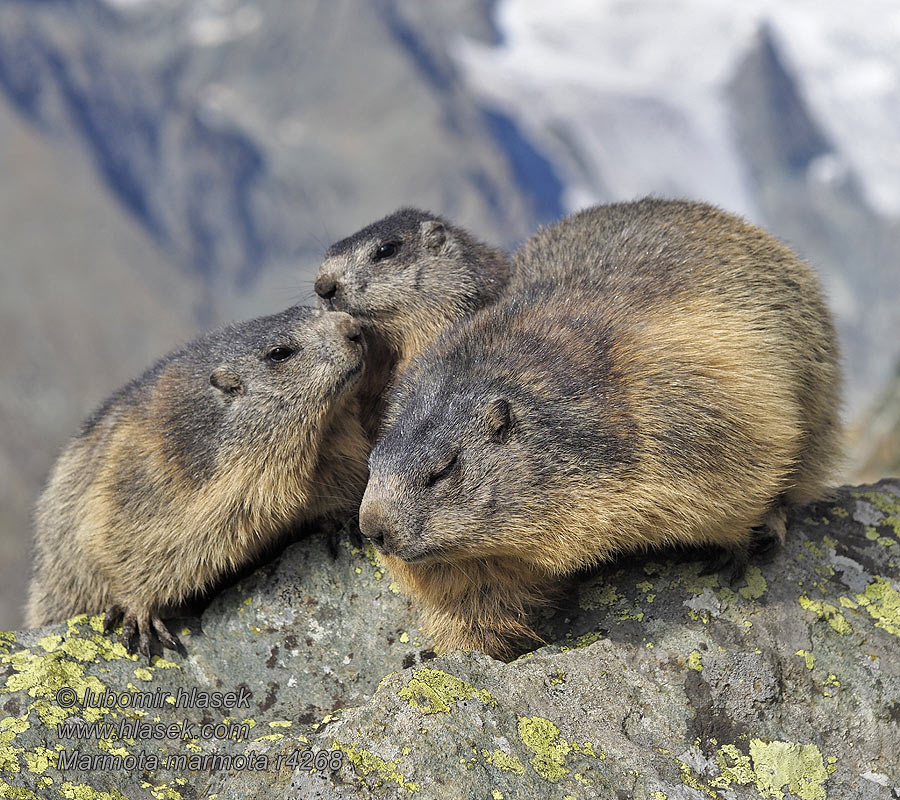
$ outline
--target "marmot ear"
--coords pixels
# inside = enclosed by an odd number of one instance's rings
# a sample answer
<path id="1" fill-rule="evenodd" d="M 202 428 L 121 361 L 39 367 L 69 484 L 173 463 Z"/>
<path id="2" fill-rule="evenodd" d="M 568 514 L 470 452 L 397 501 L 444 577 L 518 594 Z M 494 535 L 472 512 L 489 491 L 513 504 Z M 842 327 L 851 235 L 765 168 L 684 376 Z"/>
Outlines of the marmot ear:
<path id="1" fill-rule="evenodd" d="M 421 235 L 426 248 L 437 253 L 443 246 L 447 237 L 446 228 L 442 222 L 435 220 L 430 220 L 423 223 L 421 227 Z"/>
<path id="2" fill-rule="evenodd" d="M 240 377 L 231 369 L 224 366 L 220 366 L 213 370 L 209 379 L 212 386 L 218 389 L 228 396 L 235 396 L 243 393 L 244 387 Z"/>
<path id="3" fill-rule="evenodd" d="M 509 401 L 504 398 L 498 397 L 489 402 L 486 413 L 488 425 L 491 434 L 491 438 L 498 443 L 506 443 L 510 437 L 514 421 L 513 415 Z"/>

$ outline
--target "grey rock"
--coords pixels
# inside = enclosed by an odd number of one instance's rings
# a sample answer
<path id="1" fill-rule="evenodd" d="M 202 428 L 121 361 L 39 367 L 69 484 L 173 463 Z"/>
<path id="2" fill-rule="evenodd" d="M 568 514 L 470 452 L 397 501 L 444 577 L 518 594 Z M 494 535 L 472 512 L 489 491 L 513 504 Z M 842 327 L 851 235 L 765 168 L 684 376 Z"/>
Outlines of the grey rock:
<path id="1" fill-rule="evenodd" d="M 324 536 L 312 535 L 221 594 L 199 616 L 183 619 L 187 658 L 168 654 L 145 666 L 99 630 L 100 618 L 81 617 L 57 627 L 0 635 L 0 735 L 1 797 L 44 796 L 158 798 L 470 798 L 792 798 L 895 798 L 900 796 L 900 659 L 900 480 L 886 480 L 874 486 L 844 487 L 830 500 L 793 511 L 786 545 L 766 563 L 752 563 L 744 579 L 729 587 L 715 575 L 701 577 L 698 553 L 661 552 L 622 558 L 574 581 L 570 602 L 539 620 L 547 645 L 506 665 L 477 653 L 455 652 L 435 659 L 415 625 L 415 614 L 368 552 L 345 540 L 333 559 Z M 179 691 L 252 692 L 248 709 L 154 707 L 145 718 L 190 725 L 191 740 L 60 736 L 55 726 L 71 713 L 91 723 L 135 720 L 135 711 L 119 708 L 62 710 L 56 692 L 69 686 L 77 693 L 140 690 L 177 697 Z M 60 755 L 77 749 L 89 756 L 145 756 L 132 767 L 59 769 Z M 883 514 L 874 530 L 852 517 L 860 500 Z"/>

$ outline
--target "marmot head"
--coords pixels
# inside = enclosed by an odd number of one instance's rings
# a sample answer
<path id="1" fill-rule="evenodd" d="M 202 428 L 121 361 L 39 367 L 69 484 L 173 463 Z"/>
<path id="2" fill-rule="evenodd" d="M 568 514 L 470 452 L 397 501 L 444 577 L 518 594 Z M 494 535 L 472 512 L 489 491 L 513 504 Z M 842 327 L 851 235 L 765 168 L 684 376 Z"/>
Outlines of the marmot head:
<path id="1" fill-rule="evenodd" d="M 217 362 L 209 374 L 209 384 L 216 399 L 225 405 L 240 403 L 282 404 L 296 402 L 307 408 L 352 390 L 362 373 L 363 349 L 360 323 L 346 313 L 328 313 L 304 307 L 294 307 L 278 314 L 230 326 L 220 331 L 214 340 L 221 344 Z"/>
<path id="2" fill-rule="evenodd" d="M 370 478 L 360 509 L 360 528 L 382 552 L 409 561 L 448 560 L 497 556 L 513 557 L 553 571 L 560 562 L 560 550 L 572 549 L 571 540 L 584 526 L 585 507 L 602 516 L 606 495 L 612 499 L 637 462 L 631 413 L 611 363 L 597 343 L 599 332 L 586 338 L 583 326 L 568 326 L 565 313 L 558 322 L 549 311 L 534 330 L 513 323 L 532 318 L 520 308 L 528 298 L 513 298 L 483 310 L 462 325 L 444 333 L 400 375 L 391 393 L 383 434 L 369 457 Z M 540 293 L 529 302 L 543 303 Z"/>
<path id="3" fill-rule="evenodd" d="M 364 354 L 360 323 L 348 315 L 295 306 L 281 313 L 224 327 L 195 340 L 154 368 L 158 375 L 151 382 L 151 407 L 168 457 L 199 480 L 209 477 L 228 459 L 250 457 L 262 463 L 276 452 L 305 451 L 314 458 L 317 442 L 326 426 L 323 422 L 354 395 L 363 370 Z"/>
<path id="4" fill-rule="evenodd" d="M 486 381 L 451 368 L 443 375 L 418 375 L 420 391 L 403 394 L 388 430 L 369 456 L 370 478 L 360 510 L 360 527 L 380 551 L 408 561 L 443 560 L 514 553 L 527 543 L 515 540 L 516 519 L 533 512 L 532 502 L 542 503 L 541 461 L 552 458 L 545 448 L 536 450 L 531 411 L 519 392 L 495 382 Z"/>
<path id="5" fill-rule="evenodd" d="M 331 246 L 317 274 L 315 289 L 323 308 L 347 312 L 363 320 L 367 328 L 380 334 L 406 356 L 410 341 L 430 336 L 449 319 L 455 319 L 493 300 L 508 277 L 508 262 L 505 255 L 477 241 L 439 216 L 420 210 L 405 207 Z"/>

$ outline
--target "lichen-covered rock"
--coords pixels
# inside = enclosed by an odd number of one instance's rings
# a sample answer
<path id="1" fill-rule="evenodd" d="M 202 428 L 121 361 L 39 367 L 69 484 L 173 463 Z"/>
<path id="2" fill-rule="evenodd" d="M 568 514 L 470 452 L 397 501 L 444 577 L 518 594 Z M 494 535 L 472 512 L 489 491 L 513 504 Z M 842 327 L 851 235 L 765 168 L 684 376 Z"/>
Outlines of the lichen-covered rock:
<path id="1" fill-rule="evenodd" d="M 366 702 L 386 672 L 422 663 L 422 651 L 407 602 L 379 568 L 373 555 L 344 541 L 336 559 L 329 553 L 325 536 L 313 536 L 289 548 L 282 557 L 218 596 L 199 619 L 187 619 L 177 632 L 186 648 L 187 658 L 167 652 L 148 663 L 141 657 L 128 655 L 116 637 L 102 634 L 102 617 L 82 615 L 57 626 L 0 635 L 0 797 L 29 798 L 55 797 L 104 800 L 119 798 L 206 798 L 205 785 L 229 758 L 242 757 L 261 743 L 292 735 L 302 740 L 303 733 L 337 707 Z M 74 728 L 82 722 L 95 726 L 78 736 Z"/>
<path id="2" fill-rule="evenodd" d="M 280 561 L 220 596 L 202 617 L 202 632 L 186 635 L 189 658 L 155 659 L 151 668 L 131 659 L 97 631 L 98 619 L 84 619 L 53 629 L 4 636 L 2 662 L 7 678 L 0 699 L 0 796 L 132 798 L 491 798 L 804 798 L 900 798 L 900 480 L 872 486 L 840 489 L 833 500 L 796 510 L 790 521 L 787 545 L 765 563 L 754 563 L 736 586 L 726 586 L 715 575 L 701 577 L 697 555 L 662 552 L 622 559 L 576 582 L 569 605 L 541 621 L 541 632 L 550 644 L 507 665 L 471 652 L 425 660 L 407 605 L 366 555 L 348 545 L 334 563 L 317 538 L 296 544 Z M 111 689 L 252 691 L 251 709 L 153 709 L 144 718 L 219 723 L 253 721 L 245 740 L 58 739 L 54 725 L 67 715 L 54 697 L 59 687 Z M 92 754 L 229 755 L 239 760 L 125 769 L 60 771 L 58 754 L 79 748 Z M 91 722 L 130 719 L 133 713 L 74 709 Z"/>

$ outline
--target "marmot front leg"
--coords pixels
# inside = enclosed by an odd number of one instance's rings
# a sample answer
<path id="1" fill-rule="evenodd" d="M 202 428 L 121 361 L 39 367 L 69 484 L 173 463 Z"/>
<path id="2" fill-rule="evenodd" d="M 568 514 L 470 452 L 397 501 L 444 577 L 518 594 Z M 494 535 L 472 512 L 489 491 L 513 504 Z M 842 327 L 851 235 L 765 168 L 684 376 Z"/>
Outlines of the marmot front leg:
<path id="1" fill-rule="evenodd" d="M 501 608 L 491 603 L 492 608 L 478 606 L 474 602 L 463 606 L 427 607 L 424 615 L 425 629 L 434 636 L 436 650 L 441 653 L 457 650 L 471 650 L 481 652 L 499 660 L 510 661 L 528 649 L 546 643 L 526 622 L 526 617 L 517 610 Z"/>
<path id="2" fill-rule="evenodd" d="M 381 561 L 398 580 L 405 591 L 414 597 L 424 609 L 424 630 L 434 638 L 436 647 L 441 653 L 457 649 L 480 651 L 497 659 L 510 660 L 531 646 L 539 646 L 544 641 L 528 624 L 530 612 L 536 607 L 545 606 L 548 601 L 547 581 L 527 565 L 514 559 L 492 558 L 430 563 L 407 563 L 393 556 L 380 554 Z"/>

